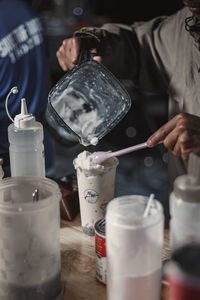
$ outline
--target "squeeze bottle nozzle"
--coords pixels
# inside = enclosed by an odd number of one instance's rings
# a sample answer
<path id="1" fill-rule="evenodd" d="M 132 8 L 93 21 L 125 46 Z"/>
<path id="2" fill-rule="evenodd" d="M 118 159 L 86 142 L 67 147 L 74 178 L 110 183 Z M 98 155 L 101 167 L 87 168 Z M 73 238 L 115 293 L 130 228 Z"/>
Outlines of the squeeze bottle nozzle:
<path id="1" fill-rule="evenodd" d="M 15 116 L 14 121 L 14 125 L 19 128 L 25 128 L 34 126 L 35 122 L 35 117 L 31 114 L 29 114 L 27 109 L 26 100 L 27 99 L 23 98 L 21 100 L 21 113 Z"/>

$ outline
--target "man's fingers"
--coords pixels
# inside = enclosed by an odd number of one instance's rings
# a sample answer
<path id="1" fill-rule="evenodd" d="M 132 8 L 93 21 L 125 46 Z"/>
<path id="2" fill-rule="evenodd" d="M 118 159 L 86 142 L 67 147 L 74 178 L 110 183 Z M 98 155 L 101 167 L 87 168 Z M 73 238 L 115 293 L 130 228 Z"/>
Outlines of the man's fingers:
<path id="1" fill-rule="evenodd" d="M 196 147 L 196 135 L 193 134 L 189 131 L 185 131 L 179 135 L 177 141 L 176 145 L 175 145 L 173 150 L 173 154 L 177 156 L 181 156 L 183 160 L 187 161 L 189 156 L 190 152 L 192 152 L 194 147 Z M 199 146 L 199 141 L 197 146 L 198 148 Z M 197 140 L 199 140 L 199 135 L 198 138 Z"/>
<path id="2" fill-rule="evenodd" d="M 100 56 L 93 56 L 93 60 L 98 61 L 96 62 L 102 63 L 102 57 Z"/>
<path id="3" fill-rule="evenodd" d="M 163 143 L 166 148 L 172 150 L 173 152 L 176 145 L 177 143 L 178 145 L 179 131 L 177 128 L 175 128 L 165 137 L 167 138 L 163 139 Z"/>
<path id="4" fill-rule="evenodd" d="M 62 54 L 59 50 L 56 52 L 56 55 L 60 66 L 63 70 L 64 71 L 68 70 L 67 69 L 67 67 L 63 59 Z"/>
<path id="5" fill-rule="evenodd" d="M 165 140 L 170 133 L 171 132 L 175 129 L 176 130 L 178 135 L 179 135 L 183 132 L 191 129 L 195 130 L 197 120 L 198 118 L 198 125 L 200 120 L 198 117 L 193 116 L 192 120 L 191 117 L 189 114 L 183 113 L 181 113 L 177 115 L 172 119 L 162 126 L 150 137 L 149 138 L 147 142 L 149 147 L 153 147 L 159 143 L 165 141 L 166 143 L 166 140 Z"/>
<path id="6" fill-rule="evenodd" d="M 78 38 L 72 37 L 74 38 L 71 38 L 63 40 L 62 44 L 58 50 L 56 54 L 58 61 L 61 67 L 64 71 L 66 71 L 73 68 L 77 62 L 80 49 L 80 39 Z"/>
<path id="7" fill-rule="evenodd" d="M 78 38 L 71 38 L 68 45 L 65 45 L 66 51 L 66 52 L 70 58 L 71 62 L 73 65 L 73 66 L 77 63 L 80 51 L 80 39 Z"/>
<path id="8" fill-rule="evenodd" d="M 188 134 L 184 132 L 183 134 L 179 135 L 178 134 L 177 140 L 174 146 L 171 150 L 172 150 L 173 154 L 179 157 L 181 156 L 182 158 L 184 157 L 185 159 L 185 154 L 184 154 L 188 147 L 189 143 Z"/>
<path id="9" fill-rule="evenodd" d="M 184 150 L 181 152 L 181 156 L 184 161 L 188 161 L 189 155 L 191 151 L 189 150 Z"/>
<path id="10" fill-rule="evenodd" d="M 162 126 L 151 136 L 149 138 L 147 141 L 147 143 L 149 147 L 153 147 L 160 143 L 164 141 L 167 136 L 176 126 L 177 121 L 175 116 L 175 118 L 174 118 Z"/>

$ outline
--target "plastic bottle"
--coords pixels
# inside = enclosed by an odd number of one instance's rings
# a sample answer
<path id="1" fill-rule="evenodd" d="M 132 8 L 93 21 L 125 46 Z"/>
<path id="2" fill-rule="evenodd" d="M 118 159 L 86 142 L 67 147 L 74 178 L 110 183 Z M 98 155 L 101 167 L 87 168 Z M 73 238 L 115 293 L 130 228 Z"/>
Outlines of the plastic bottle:
<path id="1" fill-rule="evenodd" d="M 170 240 L 171 248 L 173 251 L 182 246 L 188 243 L 199 242 L 200 244 L 200 232 L 199 228 L 200 214 L 200 184 L 197 178 L 190 174 L 186 174 L 177 177 L 174 182 L 174 189 L 170 196 L 170 213 L 171 217 L 170 222 Z"/>
<path id="2" fill-rule="evenodd" d="M 14 122 L 8 126 L 8 138 L 10 145 L 9 150 L 10 158 L 11 176 L 32 176 L 45 177 L 45 163 L 44 156 L 43 133 L 43 127 L 41 123 L 36 121 L 34 116 L 28 113 L 25 98 L 21 99 L 21 113 L 15 116 L 14 120 L 10 117 L 6 105 L 6 110 L 9 118 Z M 16 94 L 19 91 L 13 90 L 12 93 Z M 8 100 L 9 94 L 7 98 Z"/>

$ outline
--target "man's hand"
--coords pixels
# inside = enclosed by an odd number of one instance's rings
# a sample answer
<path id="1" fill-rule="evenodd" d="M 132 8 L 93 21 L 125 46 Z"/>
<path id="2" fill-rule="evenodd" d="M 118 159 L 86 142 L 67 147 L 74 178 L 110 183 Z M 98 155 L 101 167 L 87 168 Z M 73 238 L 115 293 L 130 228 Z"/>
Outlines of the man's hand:
<path id="1" fill-rule="evenodd" d="M 73 68 L 77 62 L 80 50 L 80 39 L 78 38 L 70 38 L 68 39 L 63 40 L 62 44 L 59 49 L 56 53 L 56 55 L 58 59 L 60 65 L 64 72 Z"/>
<path id="2" fill-rule="evenodd" d="M 175 116 L 175 117 L 165 124 L 159 129 L 148 139 L 147 143 L 149 147 L 153 147 L 160 143 L 163 143 L 165 147 L 171 150 L 173 154 L 177 156 L 182 157 L 183 160 L 187 161 L 189 157 L 190 152 L 193 152 L 200 156 L 200 117 L 193 115 L 185 113 L 181 113 Z"/>
<path id="3" fill-rule="evenodd" d="M 86 49 L 90 50 L 93 55 L 93 59 L 99 62 L 103 62 L 101 57 L 96 55 L 97 51 L 96 49 L 97 41 L 89 37 L 82 37 L 84 38 L 76 37 L 72 37 L 74 38 L 70 38 L 63 40 L 62 44 L 56 53 L 57 58 L 61 67 L 63 71 L 67 71 L 73 68 L 77 63 L 79 55 L 81 49 Z"/>

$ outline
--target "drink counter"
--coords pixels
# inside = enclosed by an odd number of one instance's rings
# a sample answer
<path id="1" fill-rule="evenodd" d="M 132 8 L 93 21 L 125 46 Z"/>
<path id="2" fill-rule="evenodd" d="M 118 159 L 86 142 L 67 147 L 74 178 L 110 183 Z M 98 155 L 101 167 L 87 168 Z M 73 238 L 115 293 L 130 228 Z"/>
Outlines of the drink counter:
<path id="1" fill-rule="evenodd" d="M 82 232 L 80 220 L 80 214 L 72 221 L 68 221 L 62 220 L 61 223 L 60 237 L 61 245 L 62 281 L 64 285 L 64 295 L 63 300 L 106 300 L 106 287 L 96 281 L 96 272 L 95 241 L 95 236 L 89 236 Z M 164 236 L 163 259 L 164 260 L 168 258 L 170 254 L 169 243 L 169 233 L 166 228 Z M 163 283 L 163 295 L 166 289 Z"/>

